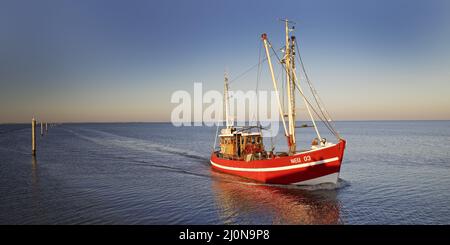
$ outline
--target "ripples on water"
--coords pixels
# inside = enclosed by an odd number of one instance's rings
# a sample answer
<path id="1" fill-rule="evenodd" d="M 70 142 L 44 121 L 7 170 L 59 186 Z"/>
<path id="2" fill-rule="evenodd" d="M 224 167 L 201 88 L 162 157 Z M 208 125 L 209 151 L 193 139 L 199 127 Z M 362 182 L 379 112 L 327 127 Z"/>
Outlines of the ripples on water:
<path id="1" fill-rule="evenodd" d="M 261 184 L 210 170 L 209 156 L 215 133 L 215 128 L 201 127 L 175 128 L 168 124 L 66 124 L 50 128 L 47 136 L 38 138 L 38 155 L 35 159 L 30 156 L 30 129 L 28 125 L 0 125 L 0 224 L 235 224 L 450 224 L 449 192 L 450 182 L 450 146 L 442 142 L 450 142 L 450 123 L 446 121 L 426 122 L 339 122 L 338 126 L 348 142 L 339 183 L 335 185 L 326 184 L 309 187 L 285 186 Z M 312 132 L 305 133 L 301 131 L 299 137 L 307 142 L 313 137 Z"/>

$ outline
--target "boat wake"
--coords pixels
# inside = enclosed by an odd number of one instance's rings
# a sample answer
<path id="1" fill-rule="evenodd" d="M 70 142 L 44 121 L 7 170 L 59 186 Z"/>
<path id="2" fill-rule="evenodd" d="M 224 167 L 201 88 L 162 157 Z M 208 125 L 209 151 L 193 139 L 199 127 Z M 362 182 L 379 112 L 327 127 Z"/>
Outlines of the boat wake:
<path id="1" fill-rule="evenodd" d="M 66 128 L 66 130 L 75 135 L 81 138 L 100 145 L 109 146 L 120 147 L 129 149 L 151 153 L 165 154 L 176 155 L 194 159 L 202 160 L 207 161 L 208 157 L 197 152 L 175 148 L 171 146 L 160 144 L 139 139 L 122 136 L 117 135 L 97 130 L 85 129 L 79 129 L 88 132 L 95 133 L 101 137 L 94 137 L 88 136 Z"/>
<path id="2" fill-rule="evenodd" d="M 164 165 L 150 163 L 150 162 L 138 160 L 135 160 L 134 162 L 145 167 L 150 167 L 163 169 L 168 170 L 174 172 L 191 175 L 193 176 L 210 178 L 210 175 L 206 174 L 202 174 L 200 173 L 194 172 L 187 170 L 181 168 Z"/>
<path id="3" fill-rule="evenodd" d="M 65 130 L 84 140 L 86 140 L 102 146 L 117 148 L 125 148 L 131 150 L 140 151 L 153 154 L 153 158 L 156 155 L 167 158 L 167 155 L 174 155 L 188 158 L 196 160 L 195 163 L 201 163 L 209 166 L 207 157 L 193 151 L 184 150 L 139 139 L 121 136 L 97 130 L 85 129 L 81 129 L 73 130 L 65 128 Z M 127 162 L 132 163 L 136 166 L 155 168 L 186 175 L 205 178 L 210 178 L 209 171 L 200 171 L 202 170 L 193 171 L 188 165 L 184 164 L 180 166 L 167 164 L 168 165 L 159 164 L 147 159 L 152 159 L 152 157 L 147 158 L 134 154 L 127 154 L 126 156 L 120 155 L 113 157 L 116 159 L 122 159 Z M 78 132 L 81 130 L 85 131 L 87 134 Z M 89 136 L 89 134 L 93 134 L 95 136 Z"/>
<path id="4" fill-rule="evenodd" d="M 30 127 L 27 125 L 4 125 L 4 127 L 0 127 L 0 135 L 14 132 L 21 130 L 29 129 Z"/>

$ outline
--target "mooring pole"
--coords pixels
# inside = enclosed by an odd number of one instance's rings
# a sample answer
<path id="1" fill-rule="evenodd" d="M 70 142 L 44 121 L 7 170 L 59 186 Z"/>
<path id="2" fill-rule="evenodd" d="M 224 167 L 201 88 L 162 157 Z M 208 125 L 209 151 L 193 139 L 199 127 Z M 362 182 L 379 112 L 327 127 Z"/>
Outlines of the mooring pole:
<path id="1" fill-rule="evenodd" d="M 32 155 L 35 156 L 36 154 L 36 121 L 34 117 L 32 119 Z"/>
<path id="2" fill-rule="evenodd" d="M 45 135 L 44 134 L 43 127 L 43 122 L 41 122 L 40 125 L 41 136 Z"/>
<path id="3" fill-rule="evenodd" d="M 45 131 L 47 134 L 48 130 L 48 123 L 46 121 L 45 126 Z"/>

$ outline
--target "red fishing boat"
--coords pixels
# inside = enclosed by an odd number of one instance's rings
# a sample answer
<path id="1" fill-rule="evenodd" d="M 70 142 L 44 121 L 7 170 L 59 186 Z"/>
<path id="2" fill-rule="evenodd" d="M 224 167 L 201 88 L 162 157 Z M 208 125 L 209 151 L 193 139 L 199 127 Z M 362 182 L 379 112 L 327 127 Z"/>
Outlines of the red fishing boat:
<path id="1" fill-rule="evenodd" d="M 295 36 L 289 36 L 294 29 L 292 21 L 284 20 L 285 26 L 285 45 L 282 49 L 283 53 L 282 60 L 277 54 L 265 33 L 261 37 L 265 49 L 266 57 L 270 71 L 274 89 L 277 95 L 277 103 L 280 116 L 287 142 L 288 150 L 284 152 L 275 152 L 273 146 L 270 151 L 266 151 L 263 142 L 262 127 L 258 126 L 236 127 L 229 117 L 228 92 L 228 78 L 225 77 L 224 95 L 225 101 L 226 127 L 221 130 L 218 136 L 220 149 L 212 151 L 210 161 L 213 168 L 219 171 L 266 183 L 277 184 L 312 185 L 327 183 L 332 183 L 336 184 L 338 180 L 344 153 L 346 141 L 339 135 L 329 114 L 325 108 L 307 75 L 300 54 L 295 50 L 298 46 Z M 287 100 L 287 109 L 283 107 L 278 90 L 278 83 L 275 77 L 271 59 L 272 54 L 276 56 L 285 73 L 285 80 Z M 317 137 L 313 139 L 310 148 L 301 150 L 297 149 L 296 134 L 297 128 L 313 127 Z M 296 126 L 296 108 L 295 98 L 296 92 L 299 92 L 308 113 L 312 126 L 303 125 L 299 127 Z M 312 100 L 308 99 L 301 86 L 296 74 L 296 52 L 302 71 L 305 76 L 304 81 L 308 86 L 311 93 Z M 336 143 L 329 142 L 320 135 L 316 122 L 320 120 L 336 138 Z M 286 123 L 285 117 L 289 118 Z"/>

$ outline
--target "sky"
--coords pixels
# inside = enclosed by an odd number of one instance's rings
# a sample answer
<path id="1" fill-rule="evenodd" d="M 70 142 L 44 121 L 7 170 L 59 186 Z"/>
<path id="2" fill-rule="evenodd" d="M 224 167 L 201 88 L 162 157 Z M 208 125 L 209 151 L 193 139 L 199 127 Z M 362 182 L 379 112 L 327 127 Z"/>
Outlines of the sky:
<path id="1" fill-rule="evenodd" d="M 153 1 L 45 0 L 39 1 L 1 0 L 0 15 L 0 123 L 29 122 L 33 116 L 41 120 L 52 122 L 138 122 L 169 121 L 174 104 L 170 103 L 171 94 L 178 90 L 193 91 L 193 82 L 202 82 L 204 90 L 222 90 L 224 69 L 229 72 L 231 80 L 257 63 L 261 46 L 260 33 L 267 33 L 275 48 L 281 48 L 283 39 L 283 24 L 277 19 L 286 18 L 296 21 L 295 32 L 308 73 L 328 110 L 336 120 L 450 120 L 450 2 L 444 0 L 344 1 L 237 1 L 231 0 Z M 251 90 L 255 88 L 256 73 L 252 72 L 231 84 L 231 89 Z M 262 73 L 264 84 L 271 85 L 267 65 Z"/>

